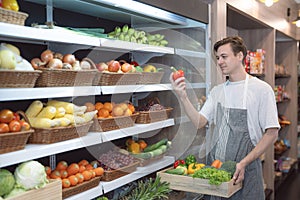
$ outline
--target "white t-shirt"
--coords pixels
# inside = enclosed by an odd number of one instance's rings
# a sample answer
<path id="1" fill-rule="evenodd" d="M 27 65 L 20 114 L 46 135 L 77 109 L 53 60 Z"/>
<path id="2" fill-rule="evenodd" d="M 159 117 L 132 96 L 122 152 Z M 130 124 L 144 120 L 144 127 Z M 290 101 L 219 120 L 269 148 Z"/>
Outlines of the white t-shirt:
<path id="1" fill-rule="evenodd" d="M 274 92 L 270 85 L 263 81 L 255 77 L 251 77 L 253 78 L 249 78 L 248 89 L 246 94 L 246 98 L 247 120 L 250 136 L 252 143 L 256 146 L 266 129 L 271 128 L 280 128 L 278 120 L 278 116 L 276 102 Z M 208 98 L 201 110 L 200 113 L 207 119 L 209 123 L 213 122 L 216 123 L 215 119 L 217 105 L 219 101 L 223 106 L 231 108 L 243 108 L 243 97 L 245 84 L 245 80 L 242 81 L 234 82 L 227 81 L 226 83 L 216 86 L 212 89 Z M 224 84 L 225 84 L 226 102 L 224 94 Z"/>

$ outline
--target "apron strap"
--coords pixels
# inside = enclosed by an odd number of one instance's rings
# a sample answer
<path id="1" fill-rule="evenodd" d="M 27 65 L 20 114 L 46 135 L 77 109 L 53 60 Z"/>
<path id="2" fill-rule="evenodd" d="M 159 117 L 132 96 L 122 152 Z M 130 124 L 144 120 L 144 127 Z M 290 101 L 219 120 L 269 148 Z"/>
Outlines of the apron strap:
<path id="1" fill-rule="evenodd" d="M 246 76 L 244 88 L 243 101 L 243 109 L 246 109 L 247 97 L 248 86 L 249 78 L 249 74 L 246 75 Z"/>

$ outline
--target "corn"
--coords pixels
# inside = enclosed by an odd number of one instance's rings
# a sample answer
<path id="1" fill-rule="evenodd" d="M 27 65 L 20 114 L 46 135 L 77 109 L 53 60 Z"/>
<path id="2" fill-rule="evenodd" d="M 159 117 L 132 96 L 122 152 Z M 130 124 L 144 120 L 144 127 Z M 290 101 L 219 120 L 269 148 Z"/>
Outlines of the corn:
<path id="1" fill-rule="evenodd" d="M 51 128 L 57 126 L 57 122 L 48 118 L 40 118 L 34 117 L 30 117 L 28 118 L 30 123 L 32 127 L 37 128 Z"/>
<path id="2" fill-rule="evenodd" d="M 35 101 L 33 101 L 30 105 L 25 112 L 26 116 L 29 117 L 35 117 L 40 113 L 43 108 L 43 103 L 41 101 L 37 100 Z"/>
<path id="3" fill-rule="evenodd" d="M 64 117 L 65 113 L 66 115 L 66 110 L 62 107 L 57 107 L 56 110 L 55 118 L 59 118 Z"/>
<path id="4" fill-rule="evenodd" d="M 93 111 L 87 112 L 83 114 L 83 118 L 85 119 L 85 122 L 89 122 L 90 121 L 94 118 L 98 111 L 97 110 Z"/>
<path id="5" fill-rule="evenodd" d="M 41 112 L 36 116 L 39 118 L 46 118 L 53 119 L 55 117 L 56 113 L 56 108 L 53 106 L 47 106 L 43 108 Z"/>

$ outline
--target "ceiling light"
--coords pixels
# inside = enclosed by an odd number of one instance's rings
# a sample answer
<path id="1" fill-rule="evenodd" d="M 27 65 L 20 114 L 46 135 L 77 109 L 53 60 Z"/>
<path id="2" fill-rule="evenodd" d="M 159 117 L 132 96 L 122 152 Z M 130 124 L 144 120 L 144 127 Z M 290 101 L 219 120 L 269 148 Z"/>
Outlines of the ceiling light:
<path id="1" fill-rule="evenodd" d="M 298 15 L 296 19 L 292 21 L 294 22 L 291 22 L 296 25 L 298 27 L 300 27 L 300 9 L 298 12 Z"/>
<path id="2" fill-rule="evenodd" d="M 268 7 L 270 7 L 275 3 L 279 1 L 280 0 L 258 0 L 263 3 Z"/>

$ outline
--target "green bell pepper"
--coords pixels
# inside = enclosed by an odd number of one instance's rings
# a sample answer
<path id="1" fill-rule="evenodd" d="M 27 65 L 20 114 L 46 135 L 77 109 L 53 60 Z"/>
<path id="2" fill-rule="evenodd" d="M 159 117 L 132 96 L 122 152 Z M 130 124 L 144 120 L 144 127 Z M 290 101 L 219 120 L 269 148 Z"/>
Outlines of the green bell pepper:
<path id="1" fill-rule="evenodd" d="M 188 166 L 193 163 L 196 163 L 197 161 L 195 156 L 193 155 L 189 155 L 185 158 L 185 162 L 187 166 Z"/>

